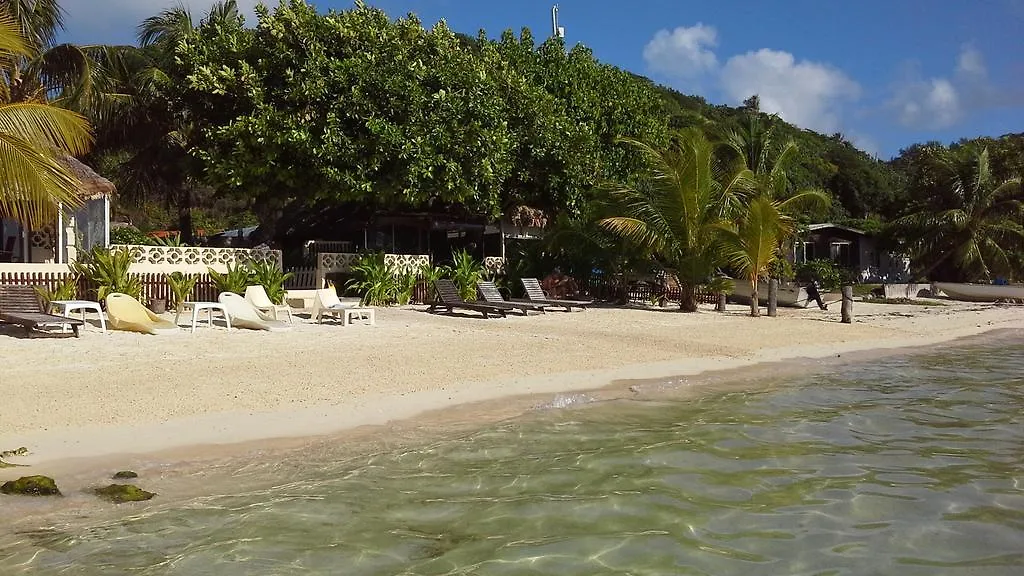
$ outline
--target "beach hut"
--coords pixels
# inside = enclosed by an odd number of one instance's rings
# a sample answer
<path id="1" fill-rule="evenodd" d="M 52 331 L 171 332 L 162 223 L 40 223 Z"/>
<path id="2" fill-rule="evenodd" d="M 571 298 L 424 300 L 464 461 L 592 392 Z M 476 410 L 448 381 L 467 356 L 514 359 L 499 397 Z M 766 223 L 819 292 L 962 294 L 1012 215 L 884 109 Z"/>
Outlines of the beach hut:
<path id="1" fill-rule="evenodd" d="M 73 209 L 58 205 L 56 222 L 39 227 L 31 227 L 24 223 L 6 218 L 0 218 L 0 263 L 66 263 L 74 260 L 78 252 L 88 250 L 96 246 L 109 246 L 110 226 L 110 200 L 115 192 L 114 184 L 77 159 L 66 155 L 64 162 L 80 182 L 78 193 L 80 205 Z"/>

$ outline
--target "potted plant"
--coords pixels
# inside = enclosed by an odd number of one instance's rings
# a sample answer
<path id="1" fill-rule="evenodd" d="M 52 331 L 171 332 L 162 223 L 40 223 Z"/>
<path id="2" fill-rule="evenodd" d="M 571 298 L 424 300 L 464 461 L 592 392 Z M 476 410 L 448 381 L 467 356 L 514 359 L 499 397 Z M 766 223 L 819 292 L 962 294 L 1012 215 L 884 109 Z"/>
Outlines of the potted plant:
<path id="1" fill-rule="evenodd" d="M 174 272 L 166 276 L 166 280 L 171 291 L 171 303 L 176 313 L 180 314 L 182 310 L 183 305 L 188 299 L 198 279 L 196 275 L 186 275 L 180 272 Z"/>
<path id="2" fill-rule="evenodd" d="M 83 276 L 92 284 L 96 286 L 93 290 L 96 295 L 98 301 L 103 302 L 109 293 L 122 293 L 141 300 L 143 296 L 143 284 L 138 276 L 130 274 L 130 268 L 136 257 L 132 250 L 125 249 L 96 247 L 87 253 L 80 259 L 73 264 L 74 271 Z"/>

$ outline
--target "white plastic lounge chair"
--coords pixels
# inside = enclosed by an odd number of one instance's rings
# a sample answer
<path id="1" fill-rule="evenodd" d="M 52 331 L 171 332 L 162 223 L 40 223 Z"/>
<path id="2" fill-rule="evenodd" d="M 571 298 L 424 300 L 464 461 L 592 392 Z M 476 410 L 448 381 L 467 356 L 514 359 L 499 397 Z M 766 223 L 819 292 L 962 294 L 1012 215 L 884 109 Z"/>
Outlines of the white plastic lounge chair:
<path id="1" fill-rule="evenodd" d="M 230 319 L 231 324 L 235 327 L 255 330 L 276 331 L 283 331 L 290 330 L 291 326 L 283 322 L 271 318 L 265 315 L 244 298 L 237 294 L 229 292 L 221 292 L 217 299 L 224 307 L 225 312 Z"/>
<path id="2" fill-rule="evenodd" d="M 121 293 L 111 293 L 105 298 L 108 320 L 111 327 L 116 330 L 130 331 L 154 335 L 162 335 L 180 333 L 179 325 L 163 319 L 145 307 L 137 300 L 129 295 Z"/>
<path id="3" fill-rule="evenodd" d="M 244 296 L 246 300 L 262 313 L 271 315 L 276 320 L 280 320 L 280 312 L 286 313 L 289 324 L 293 321 L 291 307 L 287 305 L 277 305 L 272 302 L 262 285 L 253 285 L 247 287 Z"/>
<path id="4" fill-rule="evenodd" d="M 323 316 L 330 316 L 342 319 L 343 326 L 347 326 L 355 320 L 367 321 L 371 325 L 375 324 L 374 308 L 362 307 L 358 302 L 344 303 L 340 301 L 334 288 L 320 289 L 316 291 L 311 318 L 322 324 Z"/>

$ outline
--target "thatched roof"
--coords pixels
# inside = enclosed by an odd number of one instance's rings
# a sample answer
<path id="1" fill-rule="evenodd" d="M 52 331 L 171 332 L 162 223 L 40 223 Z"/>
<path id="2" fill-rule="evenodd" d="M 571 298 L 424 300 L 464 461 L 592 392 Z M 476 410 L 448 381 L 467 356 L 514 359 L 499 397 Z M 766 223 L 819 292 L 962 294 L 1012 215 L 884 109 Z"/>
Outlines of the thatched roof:
<path id="1" fill-rule="evenodd" d="M 79 196 L 83 201 L 96 199 L 113 195 L 115 191 L 115 187 L 113 183 L 98 174 L 88 166 L 71 156 L 65 156 L 64 161 L 74 175 L 80 180 Z"/>

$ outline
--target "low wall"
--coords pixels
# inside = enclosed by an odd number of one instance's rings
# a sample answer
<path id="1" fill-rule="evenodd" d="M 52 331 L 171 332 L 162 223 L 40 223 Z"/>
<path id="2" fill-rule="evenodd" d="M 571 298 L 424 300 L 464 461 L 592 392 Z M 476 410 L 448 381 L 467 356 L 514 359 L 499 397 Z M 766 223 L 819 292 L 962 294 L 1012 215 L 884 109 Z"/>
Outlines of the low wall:
<path id="1" fill-rule="evenodd" d="M 887 284 L 883 285 L 885 299 L 912 299 L 927 298 L 932 296 L 930 284 Z"/>
<path id="2" fill-rule="evenodd" d="M 282 266 L 282 252 L 277 250 L 263 249 L 188 247 L 145 246 L 140 245 L 114 245 L 110 248 L 130 249 L 136 253 L 136 262 L 132 267 L 132 272 L 143 273 L 164 274 L 177 271 L 193 274 L 205 273 L 211 268 L 221 273 L 226 272 L 228 266 L 236 267 L 242 264 L 268 261 L 276 264 L 279 270 Z"/>

